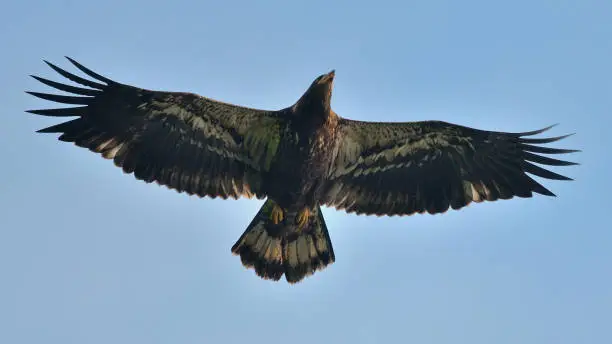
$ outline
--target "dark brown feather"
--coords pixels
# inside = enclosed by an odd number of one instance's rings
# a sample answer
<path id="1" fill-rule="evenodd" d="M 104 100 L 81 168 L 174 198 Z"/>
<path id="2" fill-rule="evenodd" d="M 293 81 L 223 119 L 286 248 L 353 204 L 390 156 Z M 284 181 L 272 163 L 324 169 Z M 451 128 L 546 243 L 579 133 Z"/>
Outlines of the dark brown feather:
<path id="1" fill-rule="evenodd" d="M 202 196 L 236 198 L 243 196 L 263 198 L 266 194 L 261 181 L 265 168 L 259 162 L 275 152 L 266 150 L 267 146 L 261 143 L 273 134 L 267 126 L 281 121 L 276 112 L 253 109 L 224 103 L 189 93 L 152 91 L 121 84 L 95 73 L 72 59 L 68 58 L 77 68 L 97 81 L 84 79 L 45 61 L 54 70 L 68 79 L 92 89 L 71 86 L 36 76 L 35 79 L 48 86 L 77 95 L 61 95 L 33 92 L 28 93 L 39 98 L 65 104 L 77 104 L 86 106 L 52 109 L 28 110 L 32 114 L 56 117 L 78 116 L 78 118 L 39 130 L 42 133 L 61 133 L 59 139 L 101 154 L 105 159 L 111 159 L 127 173 L 134 173 L 135 178 L 149 182 L 155 181 L 177 191 Z M 262 146 L 261 150 L 244 146 L 245 136 L 255 129 L 262 134 L 252 139 Z"/>
<path id="2" fill-rule="evenodd" d="M 543 178 L 557 180 L 572 180 L 567 177 L 535 165 L 531 162 L 553 166 L 568 166 L 577 164 L 536 154 L 563 154 L 577 151 L 542 147 L 533 145 L 558 141 L 570 135 L 548 138 L 523 138 L 544 132 L 552 127 L 521 133 L 508 133 L 479 130 L 438 121 L 402 123 L 387 123 L 365 122 L 342 119 L 340 123 L 340 139 L 321 203 L 358 214 L 395 215 L 407 215 L 426 212 L 431 214 L 444 213 L 448 208 L 459 209 L 473 202 L 492 201 L 517 197 L 533 197 L 533 192 L 554 197 L 552 192 L 528 176 L 527 173 Z"/>

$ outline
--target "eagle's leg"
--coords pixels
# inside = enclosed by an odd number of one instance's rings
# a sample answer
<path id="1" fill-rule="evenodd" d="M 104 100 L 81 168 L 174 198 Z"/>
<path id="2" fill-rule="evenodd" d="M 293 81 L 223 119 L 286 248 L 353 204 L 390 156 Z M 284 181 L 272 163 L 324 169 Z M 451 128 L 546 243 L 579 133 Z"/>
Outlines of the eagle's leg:
<path id="1" fill-rule="evenodd" d="M 278 204 L 274 203 L 274 204 L 271 211 L 270 212 L 270 218 L 275 225 L 276 225 L 282 222 L 284 218 L 284 213 L 282 209 Z"/>
<path id="2" fill-rule="evenodd" d="M 305 207 L 297 214 L 296 219 L 296 223 L 299 229 L 303 228 L 307 223 L 310 217 L 310 209 L 309 207 Z"/>

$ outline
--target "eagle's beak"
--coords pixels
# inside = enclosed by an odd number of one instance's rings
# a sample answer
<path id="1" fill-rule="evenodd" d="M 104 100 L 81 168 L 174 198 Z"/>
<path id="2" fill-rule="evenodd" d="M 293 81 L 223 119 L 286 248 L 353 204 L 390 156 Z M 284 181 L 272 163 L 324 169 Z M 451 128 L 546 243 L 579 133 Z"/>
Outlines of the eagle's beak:
<path id="1" fill-rule="evenodd" d="M 329 81 L 333 81 L 333 80 L 335 76 L 335 70 L 332 70 L 327 74 Z"/>

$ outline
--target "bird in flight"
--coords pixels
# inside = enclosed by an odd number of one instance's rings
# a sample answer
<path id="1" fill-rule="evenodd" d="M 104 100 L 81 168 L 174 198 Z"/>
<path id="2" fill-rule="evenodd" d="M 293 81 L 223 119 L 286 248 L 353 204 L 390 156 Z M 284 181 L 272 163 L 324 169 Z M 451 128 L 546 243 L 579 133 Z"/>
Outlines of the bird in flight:
<path id="1" fill-rule="evenodd" d="M 473 202 L 532 197 L 534 193 L 550 196 L 555 195 L 527 174 L 555 180 L 572 180 L 537 165 L 567 166 L 577 164 L 545 156 L 579 151 L 541 146 L 570 135 L 548 138 L 532 138 L 553 126 L 529 132 L 513 133 L 482 130 L 440 121 L 396 122 L 370 122 L 347 119 L 336 114 L 330 107 L 335 71 L 318 76 L 293 105 L 279 110 L 262 110 L 226 103 L 192 93 L 149 90 L 117 82 L 96 73 L 72 59 L 67 59 L 88 78 L 78 76 L 45 61 L 57 73 L 82 87 L 65 84 L 35 76 L 31 76 L 42 83 L 72 95 L 27 92 L 39 98 L 73 106 L 26 111 L 33 114 L 56 117 L 77 117 L 37 131 L 43 133 L 59 133 L 59 140 L 73 143 L 111 160 L 125 172 L 147 183 L 155 182 L 177 191 L 199 196 L 224 199 L 245 197 L 267 199 L 230 251 L 240 257 L 243 265 L 254 270 L 261 278 L 278 281 L 284 276 L 289 283 L 295 283 L 333 263 L 336 258 L 320 206 L 333 207 L 351 213 L 382 216 L 409 215 L 416 213 L 439 214 L 451 209 L 458 210 Z"/>

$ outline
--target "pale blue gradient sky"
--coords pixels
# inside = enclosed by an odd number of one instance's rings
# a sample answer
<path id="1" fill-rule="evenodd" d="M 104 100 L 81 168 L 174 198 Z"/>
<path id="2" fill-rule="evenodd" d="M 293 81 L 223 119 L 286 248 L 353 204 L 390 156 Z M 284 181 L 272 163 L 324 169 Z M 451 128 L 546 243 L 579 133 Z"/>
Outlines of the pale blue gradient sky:
<path id="1" fill-rule="evenodd" d="M 612 6 L 609 1 L 462 1 L 322 1 L 205 1 L 24 1 L 5 4 L 0 15 L 2 121 L 0 139 L 0 212 L 0 343 L 272 343 L 280 340 L 292 343 L 514 343 L 612 343 L 612 228 L 609 224 L 610 166 L 609 130 L 612 106 Z M 34 131 L 59 121 L 26 114 L 24 110 L 49 106 L 22 91 L 48 89 L 27 76 L 31 73 L 61 81 L 42 61 L 43 57 L 70 69 L 64 54 L 115 80 L 147 88 L 194 92 L 229 102 L 272 110 L 292 104 L 316 76 L 335 67 L 337 73 L 333 106 L 340 115 L 355 119 L 396 121 L 437 119 L 490 130 L 525 131 L 560 122 L 549 134 L 578 133 L 554 146 L 585 150 L 568 157 L 582 166 L 554 169 L 577 180 L 573 182 L 543 181 L 559 198 L 522 199 L 471 206 L 462 211 L 400 218 L 361 217 L 324 209 L 336 255 L 337 263 L 296 286 L 259 280 L 229 249 L 251 220 L 262 201 L 201 200 L 137 181 L 98 156 Z"/>

